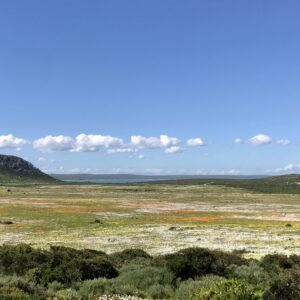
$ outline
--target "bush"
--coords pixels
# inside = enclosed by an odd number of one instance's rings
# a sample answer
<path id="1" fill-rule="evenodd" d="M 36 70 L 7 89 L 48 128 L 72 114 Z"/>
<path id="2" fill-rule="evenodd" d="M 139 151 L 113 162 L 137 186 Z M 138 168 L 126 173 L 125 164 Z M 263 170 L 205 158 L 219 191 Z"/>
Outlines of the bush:
<path id="1" fill-rule="evenodd" d="M 79 300 L 80 298 L 79 294 L 75 290 L 71 289 L 62 289 L 64 290 L 60 290 L 55 294 L 55 298 L 58 300 Z"/>
<path id="2" fill-rule="evenodd" d="M 190 300 L 257 300 L 261 299 L 262 291 L 256 291 L 253 286 L 244 281 L 240 280 L 232 279 L 224 280 L 216 282 L 211 288 L 207 289 L 201 289 L 192 296 Z"/>
<path id="3" fill-rule="evenodd" d="M 227 270 L 229 277 L 239 279 L 243 279 L 252 284 L 258 285 L 265 284 L 268 282 L 269 278 L 269 274 L 260 266 L 258 262 L 254 261 L 250 261 L 248 265 L 243 265 L 239 266 L 233 265 L 229 266 L 228 270 Z"/>
<path id="4" fill-rule="evenodd" d="M 118 272 L 114 267 L 111 262 L 106 259 L 107 258 L 99 257 L 95 257 L 95 258 L 79 261 L 79 269 L 81 273 L 80 279 L 82 280 L 86 280 L 91 279 L 102 277 L 109 278 L 113 278 L 118 276 Z"/>
<path id="5" fill-rule="evenodd" d="M 185 279 L 194 278 L 198 276 L 203 276 L 207 274 L 214 274 L 222 276 L 225 274 L 226 269 L 229 265 L 234 264 L 241 265 L 244 261 L 240 255 L 234 254 L 225 253 L 220 251 L 215 251 L 202 248 L 189 248 L 180 251 L 176 253 L 167 255 L 163 258 L 167 261 L 166 262 L 167 267 L 174 273 L 177 278 Z"/>
<path id="6" fill-rule="evenodd" d="M 202 288 L 206 289 L 211 287 L 212 286 L 218 281 L 222 280 L 225 278 L 214 275 L 209 275 L 205 276 L 200 278 L 202 279 L 195 280 L 191 279 L 181 282 L 179 282 L 179 285 L 175 293 L 176 299 L 183 300 L 189 299 L 195 292 L 200 290 Z"/>
<path id="7" fill-rule="evenodd" d="M 278 277 L 272 281 L 269 290 L 265 292 L 264 297 L 262 297 L 266 300 L 296 300 L 300 299 L 300 269 L 295 269 L 293 270 L 286 270 L 280 273 Z"/>
<path id="8" fill-rule="evenodd" d="M 267 255 L 261 259 L 261 266 L 269 273 L 273 275 L 275 275 L 283 269 L 290 269 L 292 268 L 294 263 L 292 259 L 285 255 L 277 254 L 273 254 L 271 255 Z"/>
<path id="9" fill-rule="evenodd" d="M 108 280 L 104 278 L 98 278 L 100 279 L 87 280 L 83 282 L 79 291 L 79 295 L 85 299 L 93 299 L 97 296 L 101 296 L 101 295 L 105 294 L 107 284 Z"/>
<path id="10" fill-rule="evenodd" d="M 9 300 L 18 299 L 43 299 L 44 294 L 43 293 L 40 288 L 35 286 L 32 282 L 27 281 L 25 278 L 14 276 L 3 276 L 5 277 L 0 277 L 0 298 L 1 300 L 5 299 L 6 300 L 11 299 Z"/>
<path id="11" fill-rule="evenodd" d="M 28 245 L 24 244 L 18 244 L 20 245 L 12 246 L 6 245 L 0 246 L 0 272 L 4 274 L 11 275 L 15 274 L 22 275 L 29 270 L 38 266 L 48 261 L 49 259 L 49 255 L 46 251 L 40 250 L 36 250 Z"/>
<path id="12" fill-rule="evenodd" d="M 114 253 L 110 255 L 110 258 L 113 263 L 118 267 L 120 267 L 125 264 L 135 261 L 144 260 L 148 261 L 152 259 L 152 257 L 147 253 L 143 250 L 139 249 L 126 249 L 126 250 L 119 252 Z"/>
<path id="13" fill-rule="evenodd" d="M 34 297 L 34 296 L 27 293 L 17 288 L 13 287 L 1 287 L 0 290 L 0 299 L 3 300 L 38 300 L 42 298 L 40 298 Z"/>
<path id="14" fill-rule="evenodd" d="M 150 266 L 142 267 L 137 264 L 128 264 L 120 269 L 120 274 L 118 277 L 107 282 L 106 288 L 105 290 L 107 294 L 124 294 L 133 295 L 141 297 L 156 297 L 158 294 L 162 297 L 169 297 L 173 292 L 172 285 L 175 279 L 173 274 L 165 267 Z"/>
<path id="15" fill-rule="evenodd" d="M 54 264 L 45 264 L 41 266 L 37 270 L 35 274 L 35 279 L 37 283 L 47 286 L 51 282 L 56 281 L 65 284 L 69 285 L 74 282 L 79 281 L 101 277 L 112 278 L 116 277 L 119 273 L 107 259 L 100 256 L 90 259 L 68 259 L 60 261 L 59 264 L 56 260 Z"/>

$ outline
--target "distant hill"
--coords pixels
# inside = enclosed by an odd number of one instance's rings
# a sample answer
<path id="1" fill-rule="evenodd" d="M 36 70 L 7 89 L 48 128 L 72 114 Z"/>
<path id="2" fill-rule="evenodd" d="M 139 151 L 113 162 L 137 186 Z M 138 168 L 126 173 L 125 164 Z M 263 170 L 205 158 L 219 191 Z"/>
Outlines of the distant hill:
<path id="1" fill-rule="evenodd" d="M 274 176 L 266 177 L 262 178 L 246 179 L 222 179 L 218 178 L 202 179 L 184 179 L 161 181 L 155 182 L 157 183 L 165 184 L 163 183 L 182 185 L 216 185 L 236 188 L 240 188 L 260 193 L 271 193 L 294 194 L 300 194 L 300 174 L 288 174 L 290 175 Z"/>
<path id="2" fill-rule="evenodd" d="M 21 158 L 16 156 L 4 155 L 0 155 L 0 183 L 52 183 L 59 182 L 58 180 L 44 173 L 34 166 L 29 162 Z"/>

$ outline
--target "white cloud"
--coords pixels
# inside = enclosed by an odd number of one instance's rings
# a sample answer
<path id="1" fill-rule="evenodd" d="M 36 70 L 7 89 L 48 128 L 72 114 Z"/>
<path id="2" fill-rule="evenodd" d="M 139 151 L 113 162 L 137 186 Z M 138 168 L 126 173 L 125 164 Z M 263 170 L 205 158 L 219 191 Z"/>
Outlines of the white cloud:
<path id="1" fill-rule="evenodd" d="M 291 141 L 287 139 L 279 139 L 281 140 L 277 140 L 277 144 L 280 145 L 286 146 L 287 145 L 291 144 Z"/>
<path id="2" fill-rule="evenodd" d="M 187 145 L 191 147 L 203 146 L 205 145 L 202 139 L 198 137 L 199 138 L 192 138 L 187 141 Z"/>
<path id="3" fill-rule="evenodd" d="M 280 173 L 299 173 L 300 171 L 300 164 L 295 164 L 291 163 L 282 168 L 277 168 L 275 171 L 275 172 Z"/>
<path id="4" fill-rule="evenodd" d="M 70 137 L 61 135 L 57 136 L 53 136 L 49 135 L 49 136 L 44 137 L 37 140 L 33 142 L 33 146 L 34 148 L 43 152 L 62 151 L 69 151 L 73 149 L 74 145 L 74 139 Z"/>
<path id="5" fill-rule="evenodd" d="M 134 148 L 117 148 L 115 149 L 111 148 L 113 149 L 108 149 L 107 152 L 107 154 L 111 154 L 124 153 L 134 153 L 139 151 L 138 149 Z"/>
<path id="6" fill-rule="evenodd" d="M 149 169 L 144 169 L 144 173 L 155 174 L 161 174 L 163 170 L 158 168 L 147 168 Z"/>
<path id="7" fill-rule="evenodd" d="M 62 135 L 56 136 L 52 136 L 50 135 L 39 139 L 33 142 L 33 147 L 43 152 L 61 151 L 82 152 L 93 152 L 98 151 L 102 148 L 117 147 L 122 147 L 124 143 L 122 139 L 114 137 L 109 136 L 97 135 L 93 135 L 79 134 L 75 139 L 71 137 Z"/>
<path id="8" fill-rule="evenodd" d="M 174 137 L 170 137 L 167 135 L 161 135 L 158 137 L 151 137 L 135 136 L 131 136 L 131 142 L 132 146 L 141 149 L 152 149 L 165 148 L 169 148 L 178 145 L 180 142 L 180 140 Z"/>
<path id="9" fill-rule="evenodd" d="M 241 173 L 240 170 L 234 169 L 232 169 L 228 171 L 228 175 L 239 175 Z"/>
<path id="10" fill-rule="evenodd" d="M 145 158 L 145 155 L 141 154 L 139 156 L 138 154 L 138 159 L 140 159 L 140 160 Z"/>
<path id="11" fill-rule="evenodd" d="M 234 138 L 234 143 L 237 144 L 242 144 L 243 141 L 241 140 L 243 139 L 237 138 L 235 140 Z"/>
<path id="12" fill-rule="evenodd" d="M 39 156 L 38 161 L 42 162 L 40 161 L 44 161 L 47 160 L 43 157 L 40 157 Z"/>
<path id="13" fill-rule="evenodd" d="M 287 174 L 296 173 L 300 173 L 300 164 L 290 163 L 285 166 L 274 169 L 269 169 L 265 170 L 266 173 L 270 173 L 272 174 L 276 173 Z"/>
<path id="14" fill-rule="evenodd" d="M 75 147 L 71 150 L 77 152 L 93 152 L 98 151 L 103 147 L 107 148 L 114 147 L 122 147 L 124 144 L 123 140 L 119 138 L 110 136 L 96 135 L 91 135 L 81 134 L 76 137 Z"/>
<path id="15" fill-rule="evenodd" d="M 288 164 L 288 165 L 284 167 L 284 171 L 299 172 L 300 170 L 300 164 Z"/>
<path id="16" fill-rule="evenodd" d="M 24 139 L 16 137 L 15 137 L 11 134 L 7 134 L 9 135 L 1 135 L 0 138 L 0 149 L 12 148 L 21 149 L 19 148 L 23 146 L 28 143 L 30 143 Z"/>
<path id="17" fill-rule="evenodd" d="M 173 147 L 166 148 L 165 151 L 167 153 L 178 153 L 182 152 L 182 149 L 178 146 L 171 146 Z"/>
<path id="18" fill-rule="evenodd" d="M 256 146 L 270 144 L 272 142 L 272 138 L 270 136 L 262 134 L 259 134 L 253 137 L 248 140 L 249 143 Z"/>

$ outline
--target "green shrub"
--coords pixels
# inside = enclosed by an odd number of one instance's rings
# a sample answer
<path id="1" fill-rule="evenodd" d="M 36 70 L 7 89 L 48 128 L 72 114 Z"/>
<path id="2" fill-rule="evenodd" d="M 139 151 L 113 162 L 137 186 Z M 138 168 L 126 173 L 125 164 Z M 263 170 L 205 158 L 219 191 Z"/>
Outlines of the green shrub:
<path id="1" fill-rule="evenodd" d="M 75 290 L 71 289 L 62 289 L 64 290 L 60 290 L 55 294 L 55 298 L 58 300 L 79 300 L 80 298 L 79 294 Z"/>
<path id="2" fill-rule="evenodd" d="M 244 281 L 240 280 L 232 279 L 224 280 L 216 282 L 213 286 L 208 289 L 201 289 L 192 296 L 190 300 L 257 300 L 262 299 L 262 291 L 255 290 L 253 286 Z"/>
<path id="3" fill-rule="evenodd" d="M 190 298 L 194 293 L 202 288 L 206 289 L 211 287 L 212 286 L 218 281 L 225 279 L 216 275 L 208 275 L 201 277 L 201 279 L 194 280 L 192 279 L 180 282 L 179 283 L 178 287 L 175 293 L 175 298 L 181 300 L 185 300 Z"/>
<path id="4" fill-rule="evenodd" d="M 258 262 L 254 261 L 250 261 L 248 265 L 242 265 L 240 266 L 232 265 L 227 269 L 228 275 L 229 277 L 239 279 L 243 279 L 251 284 L 259 285 L 268 283 L 269 278 L 270 278 L 268 273 L 260 266 Z"/>
<path id="5" fill-rule="evenodd" d="M 80 279 L 82 280 L 86 280 L 91 279 L 102 277 L 109 278 L 113 278 L 117 276 L 118 276 L 118 272 L 114 267 L 111 262 L 106 259 L 107 258 L 100 257 L 96 257 L 91 259 L 82 260 L 78 262 L 78 266 L 81 273 Z"/>
<path id="6" fill-rule="evenodd" d="M 36 250 L 28 245 L 24 244 L 20 244 L 15 246 L 6 245 L 0 246 L 0 272 L 4 274 L 11 275 L 15 274 L 22 275 L 29 270 L 38 266 L 48 261 L 49 259 L 49 253 L 45 251 L 41 250 Z"/>
<path id="7" fill-rule="evenodd" d="M 17 288 L 13 287 L 1 287 L 0 290 L 0 299 L 3 300 L 37 300 L 42 299 L 37 297 L 36 297 L 25 292 Z"/>
<path id="8" fill-rule="evenodd" d="M 119 276 L 107 282 L 105 290 L 107 294 L 126 294 L 138 296 L 143 297 L 151 296 L 152 297 L 157 294 L 167 297 L 173 292 L 172 286 L 174 282 L 174 275 L 165 267 L 150 266 L 142 267 L 137 264 L 128 264 L 121 268 Z M 157 292 L 154 291 L 154 285 L 157 289 Z"/>
<path id="9" fill-rule="evenodd" d="M 202 276 L 208 274 L 214 274 L 222 276 L 225 274 L 226 269 L 229 265 L 234 264 L 241 265 L 244 261 L 240 255 L 234 254 L 226 253 L 219 251 L 210 250 L 203 248 L 187 248 L 176 253 L 167 255 L 163 258 L 167 261 L 166 262 L 167 267 L 174 273 L 177 278 L 185 279 L 194 278 L 198 276 Z"/>
<path id="10" fill-rule="evenodd" d="M 126 250 L 119 252 L 114 253 L 110 255 L 110 258 L 115 265 L 119 267 L 120 267 L 125 264 L 135 261 L 141 261 L 145 260 L 148 261 L 152 259 L 152 257 L 147 253 L 143 250 L 139 249 L 126 249 Z"/>
<path id="11" fill-rule="evenodd" d="M 85 299 L 93 299 L 97 296 L 101 296 L 101 295 L 105 294 L 108 281 L 106 278 L 98 278 L 100 279 L 87 280 L 83 282 L 79 291 L 79 295 Z"/>
<path id="12" fill-rule="evenodd" d="M 166 299 L 170 298 L 174 295 L 174 291 L 170 285 L 154 284 L 147 289 L 146 292 L 147 297 L 150 297 L 150 299 Z"/>
<path id="13" fill-rule="evenodd" d="M 289 257 L 285 255 L 277 254 L 273 254 L 271 255 L 267 255 L 263 257 L 261 261 L 261 265 L 268 273 L 276 275 L 279 272 L 283 269 L 290 269 L 292 268 L 294 264 L 293 260 Z"/>
<path id="14" fill-rule="evenodd" d="M 300 269 L 298 268 L 299 269 L 287 270 L 283 271 L 271 282 L 269 290 L 266 291 L 264 295 L 264 299 L 267 300 L 296 300 L 300 299 Z"/>

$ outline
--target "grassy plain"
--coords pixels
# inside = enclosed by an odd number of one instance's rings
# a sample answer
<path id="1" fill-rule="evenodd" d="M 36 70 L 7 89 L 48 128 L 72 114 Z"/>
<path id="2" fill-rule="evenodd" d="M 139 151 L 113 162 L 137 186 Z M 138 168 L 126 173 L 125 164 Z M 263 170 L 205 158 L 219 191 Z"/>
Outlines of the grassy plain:
<path id="1" fill-rule="evenodd" d="M 103 250 L 109 253 L 130 248 L 141 248 L 152 254 L 159 254 L 173 252 L 183 248 L 195 246 L 226 250 L 246 250 L 249 257 L 259 257 L 269 253 L 300 254 L 300 195 L 286 194 L 262 194 L 237 188 L 208 185 L 142 184 L 135 185 L 48 185 L 14 186 L 9 193 L 6 186 L 0 186 L 0 244 L 7 243 L 11 244 L 28 243 L 36 247 L 47 248 L 51 245 L 61 245 L 78 248 L 87 248 Z M 4 224 L 11 220 L 13 224 Z"/>

